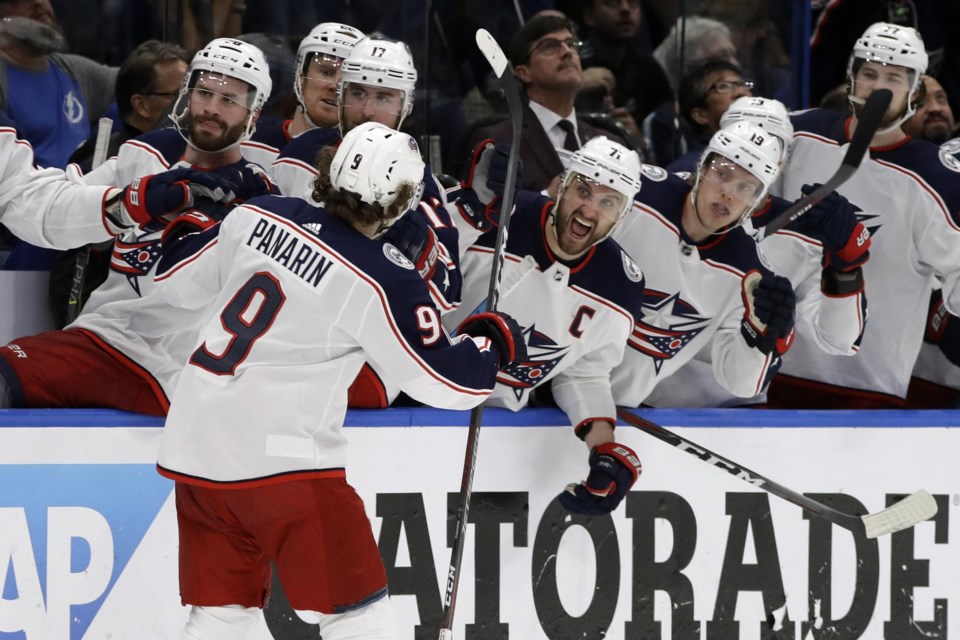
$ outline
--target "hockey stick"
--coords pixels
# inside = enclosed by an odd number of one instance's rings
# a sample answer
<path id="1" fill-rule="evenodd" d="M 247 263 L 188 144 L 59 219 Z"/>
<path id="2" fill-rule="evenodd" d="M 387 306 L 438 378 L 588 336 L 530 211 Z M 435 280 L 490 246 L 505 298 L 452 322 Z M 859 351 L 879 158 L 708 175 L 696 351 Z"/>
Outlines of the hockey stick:
<path id="1" fill-rule="evenodd" d="M 512 132 L 500 219 L 496 240 L 487 298 L 487 310 L 496 311 L 500 294 L 500 282 L 508 233 L 508 228 L 513 206 L 513 196 L 517 177 L 522 118 L 522 103 L 513 68 L 503 51 L 489 32 L 480 28 L 476 33 L 477 45 L 496 75 L 507 100 Z M 483 411 L 482 403 L 472 410 L 470 419 L 460 491 L 460 497 L 454 533 L 454 539 L 444 596 L 442 622 L 439 636 L 440 640 L 453 640 L 452 630 L 465 538 Z"/>
<path id="2" fill-rule="evenodd" d="M 911 527 L 934 516 L 937 512 L 936 500 L 925 490 L 917 491 L 882 511 L 866 515 L 853 515 L 838 511 L 781 485 L 747 468 L 639 416 L 624 408 L 618 408 L 618 417 L 625 422 L 683 451 L 752 485 L 799 506 L 814 516 L 830 521 L 834 524 L 869 538 L 874 538 Z"/>
<path id="3" fill-rule="evenodd" d="M 892 92 L 887 89 L 879 89 L 872 92 L 866 100 L 863 110 L 857 120 L 857 126 L 840 166 L 829 180 L 801 199 L 796 202 L 760 229 L 757 238 L 758 242 L 778 231 L 805 213 L 844 183 L 855 173 L 867 151 L 872 140 L 892 99 Z"/>
<path id="4" fill-rule="evenodd" d="M 80 248 L 76 256 L 74 268 L 74 273 L 69 294 L 66 312 L 66 324 L 72 323 L 79 315 L 82 305 L 81 301 L 86 273 L 91 253 L 90 244 Z M 95 169 L 103 163 L 106 159 L 113 122 L 110 118 L 104 117 L 99 119 L 94 152 L 92 158 L 91 169 Z"/>

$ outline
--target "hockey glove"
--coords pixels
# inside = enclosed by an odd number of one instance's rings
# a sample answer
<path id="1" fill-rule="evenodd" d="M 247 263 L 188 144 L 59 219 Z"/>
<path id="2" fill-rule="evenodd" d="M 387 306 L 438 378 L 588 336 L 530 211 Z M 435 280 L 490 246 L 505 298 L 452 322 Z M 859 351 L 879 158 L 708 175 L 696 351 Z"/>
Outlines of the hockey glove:
<path id="1" fill-rule="evenodd" d="M 496 311 L 477 313 L 466 318 L 457 329 L 456 333 L 476 337 L 489 339 L 498 354 L 498 365 L 501 369 L 515 362 L 520 362 L 527 359 L 527 350 L 520 325 L 509 315 L 503 312 Z"/>
<path id="2" fill-rule="evenodd" d="M 499 226 L 500 214 L 500 202 L 503 200 L 508 169 L 509 145 L 495 145 L 491 138 L 479 143 L 472 153 L 468 169 L 461 183 L 461 189 L 455 202 L 463 218 L 476 229 L 485 232 Z M 513 195 L 521 181 L 522 163 L 518 167 L 518 173 Z"/>
<path id="3" fill-rule="evenodd" d="M 180 214 L 165 227 L 161 239 L 161 245 L 165 248 L 174 241 L 187 234 L 202 231 L 215 225 L 221 218 L 214 217 L 196 209 L 191 209 Z"/>
<path id="4" fill-rule="evenodd" d="M 558 496 L 559 503 L 569 512 L 592 516 L 608 514 L 615 510 L 635 482 L 642 471 L 642 466 L 636 453 L 625 445 L 611 441 L 592 448 L 589 458 L 590 472 L 585 482 L 568 485 L 565 491 Z"/>
<path id="5" fill-rule="evenodd" d="M 926 342 L 937 345 L 946 358 L 956 366 L 960 366 L 960 319 L 953 315 L 947 310 L 940 289 L 932 293 L 928 318 L 924 336 Z"/>
<path id="6" fill-rule="evenodd" d="M 232 167 L 227 171 L 215 171 L 216 175 L 226 179 L 232 185 L 235 198 L 234 204 L 239 204 L 254 197 L 279 194 L 279 190 L 263 170 L 257 165 L 247 164 L 240 167 Z"/>
<path id="7" fill-rule="evenodd" d="M 795 221 L 798 230 L 821 241 L 824 247 L 823 267 L 843 272 L 850 271 L 864 264 L 869 259 L 870 233 L 856 217 L 857 208 L 843 196 L 836 192 L 832 192 Z M 806 196 L 821 185 L 805 185 L 800 189 Z"/>
<path id="8" fill-rule="evenodd" d="M 383 241 L 391 244 L 413 262 L 417 270 L 425 281 L 430 280 L 435 270 L 438 256 L 438 240 L 436 234 L 424 217 L 416 210 L 410 210 L 394 222 L 382 237 Z"/>
<path id="9" fill-rule="evenodd" d="M 759 271 L 754 270 L 747 273 L 742 280 L 742 294 L 745 311 L 741 326 L 741 331 L 748 345 L 759 350 L 765 354 L 775 353 L 781 355 L 787 351 L 792 343 L 794 335 L 794 315 L 796 303 L 795 294 L 788 279 L 768 273 L 761 275 Z"/>
<path id="10" fill-rule="evenodd" d="M 135 226 L 141 226 L 155 220 L 160 220 L 171 216 L 193 206 L 195 196 L 204 197 L 216 202 L 227 202 L 234 199 L 231 183 L 213 174 L 188 168 L 179 168 L 166 172 L 138 178 L 120 192 L 122 207 Z"/>

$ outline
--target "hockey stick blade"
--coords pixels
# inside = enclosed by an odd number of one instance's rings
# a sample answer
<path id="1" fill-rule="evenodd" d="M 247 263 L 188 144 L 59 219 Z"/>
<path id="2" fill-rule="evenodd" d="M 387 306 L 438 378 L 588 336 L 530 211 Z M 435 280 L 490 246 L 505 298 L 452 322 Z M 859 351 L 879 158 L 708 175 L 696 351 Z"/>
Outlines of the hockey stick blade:
<path id="1" fill-rule="evenodd" d="M 508 105 L 512 134 L 500 216 L 489 283 L 486 307 L 488 311 L 496 311 L 500 292 L 500 284 L 515 189 L 517 180 L 522 119 L 522 101 L 513 68 L 502 49 L 490 33 L 480 28 L 475 35 L 478 47 L 497 76 Z M 475 407 L 471 412 L 461 483 L 459 504 L 454 531 L 454 538 L 444 595 L 441 626 L 439 640 L 453 640 L 452 631 L 470 502 L 482 421 L 483 404 Z"/>
<path id="2" fill-rule="evenodd" d="M 874 538 L 908 528 L 933 517 L 937 512 L 937 506 L 933 497 L 925 490 L 918 491 L 882 511 L 862 516 L 841 512 L 781 485 L 745 467 L 703 447 L 663 427 L 641 417 L 624 408 L 617 408 L 618 417 L 626 423 L 654 437 L 754 486 L 803 508 L 812 515 L 869 538 Z"/>
<path id="3" fill-rule="evenodd" d="M 892 99 L 892 93 L 887 89 L 877 89 L 866 100 L 850 143 L 839 168 L 828 181 L 789 207 L 761 229 L 758 241 L 771 235 L 802 215 L 852 177 L 860 165 Z"/>

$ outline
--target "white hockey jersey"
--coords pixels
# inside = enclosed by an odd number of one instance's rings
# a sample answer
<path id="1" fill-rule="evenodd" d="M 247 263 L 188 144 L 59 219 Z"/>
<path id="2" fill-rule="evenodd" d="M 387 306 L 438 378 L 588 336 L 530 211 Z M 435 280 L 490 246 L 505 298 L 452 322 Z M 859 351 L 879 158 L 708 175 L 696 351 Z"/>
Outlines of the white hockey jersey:
<path id="1" fill-rule="evenodd" d="M 498 308 L 512 315 L 524 329 L 529 359 L 501 370 L 489 404 L 518 410 L 527 404 L 534 389 L 552 380 L 553 398 L 575 427 L 596 419 L 615 421 L 615 407 L 610 388 L 610 371 L 621 361 L 627 340 L 639 314 L 643 293 L 643 274 L 626 251 L 610 238 L 594 246 L 580 259 L 567 264 L 554 256 L 548 247 L 543 233 L 553 201 L 538 194 L 520 191 L 510 223 Z M 461 264 L 464 275 L 463 305 L 444 317 L 444 326 L 453 331 L 468 314 L 485 306 L 497 229 L 482 235 L 464 253 Z M 473 227 L 460 229 L 463 238 L 477 237 Z"/>
<path id="2" fill-rule="evenodd" d="M 669 384 L 671 375 L 694 357 L 697 352 L 710 344 L 713 377 L 734 396 L 749 397 L 759 393 L 780 362 L 776 354 L 765 354 L 747 344 L 739 328 L 743 318 L 742 279 L 750 271 L 769 272 L 752 237 L 739 227 L 698 244 L 692 241 L 683 230 L 680 221 L 684 200 L 689 197 L 691 187 L 686 181 L 659 168 L 644 166 L 642 185 L 633 208 L 615 230 L 613 236 L 638 261 L 646 280 L 641 317 L 636 322 L 622 363 L 614 369 L 611 377 L 616 404 L 635 407 L 640 405 L 658 383 Z M 696 392 L 683 388 L 682 393 Z"/>
<path id="3" fill-rule="evenodd" d="M 830 356 L 817 346 L 811 325 L 801 316 L 795 344 L 785 356 L 781 373 L 838 387 L 904 398 L 922 338 L 930 293 L 936 278 L 942 279 L 947 308 L 954 313 L 960 312 L 960 223 L 957 218 L 960 207 L 960 163 L 927 141 L 908 139 L 890 147 L 870 149 L 856 173 L 837 190 L 861 210 L 857 215 L 872 235 L 871 258 L 863 268 L 870 314 L 856 357 Z M 793 199 L 800 197 L 802 185 L 826 182 L 840 164 L 848 145 L 849 116 L 816 108 L 793 116 L 795 135 L 789 163 L 783 173 L 782 197 Z"/>
<path id="4" fill-rule="evenodd" d="M 104 220 L 104 200 L 110 189 L 75 184 L 67 180 L 64 172 L 58 169 L 35 169 L 33 149 L 28 142 L 19 138 L 14 125 L 4 114 L 0 113 L 0 221 L 19 239 L 44 248 L 67 249 L 108 240 L 114 237 Z"/>
<path id="5" fill-rule="evenodd" d="M 498 361 L 487 338 L 449 340 L 442 328 L 439 314 L 412 263 L 390 244 L 368 239 L 340 218 L 295 197 L 259 198 L 235 209 L 220 225 L 177 241 L 164 254 L 156 279 L 158 290 L 173 306 L 202 315 L 201 332 L 188 351 L 188 363 L 177 386 L 165 428 L 158 463 L 162 474 L 184 482 L 202 484 L 239 483 L 244 487 L 302 478 L 305 474 L 342 469 L 346 463 L 346 440 L 341 430 L 347 407 L 347 389 L 366 359 L 389 373 L 409 395 L 427 404 L 447 409 L 466 409 L 482 402 L 494 385 Z"/>
<path id="6" fill-rule="evenodd" d="M 162 225 L 151 223 L 141 229 L 118 236 L 112 249 L 110 269 L 106 281 L 91 294 L 80 315 L 68 328 L 85 330 L 93 333 L 137 363 L 159 383 L 167 397 L 172 393 L 177 378 L 195 340 L 199 319 L 198 312 L 172 308 L 154 292 L 153 276 L 161 251 Z M 117 155 L 83 178 L 98 184 L 128 185 L 135 178 L 169 170 L 181 161 L 186 144 L 177 131 L 167 129 L 149 133 L 123 144 Z M 238 165 L 229 165 L 212 171 L 229 172 Z"/>

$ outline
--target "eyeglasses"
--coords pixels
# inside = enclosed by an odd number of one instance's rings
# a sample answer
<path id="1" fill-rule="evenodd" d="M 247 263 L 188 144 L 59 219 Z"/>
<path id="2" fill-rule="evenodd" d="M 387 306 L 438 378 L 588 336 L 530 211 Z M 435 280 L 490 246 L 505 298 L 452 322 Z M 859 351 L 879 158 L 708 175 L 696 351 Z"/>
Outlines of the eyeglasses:
<path id="1" fill-rule="evenodd" d="M 573 38 L 562 39 L 552 38 L 545 38 L 541 40 L 531 48 L 531 54 L 539 52 L 547 56 L 556 55 L 564 44 L 573 51 L 578 53 L 584 42 Z"/>
<path id="2" fill-rule="evenodd" d="M 732 91 L 737 88 L 744 88 L 748 90 L 752 90 L 756 84 L 752 81 L 748 80 L 721 80 L 712 84 L 707 90 L 704 97 L 713 92 L 722 93 L 727 93 Z"/>

